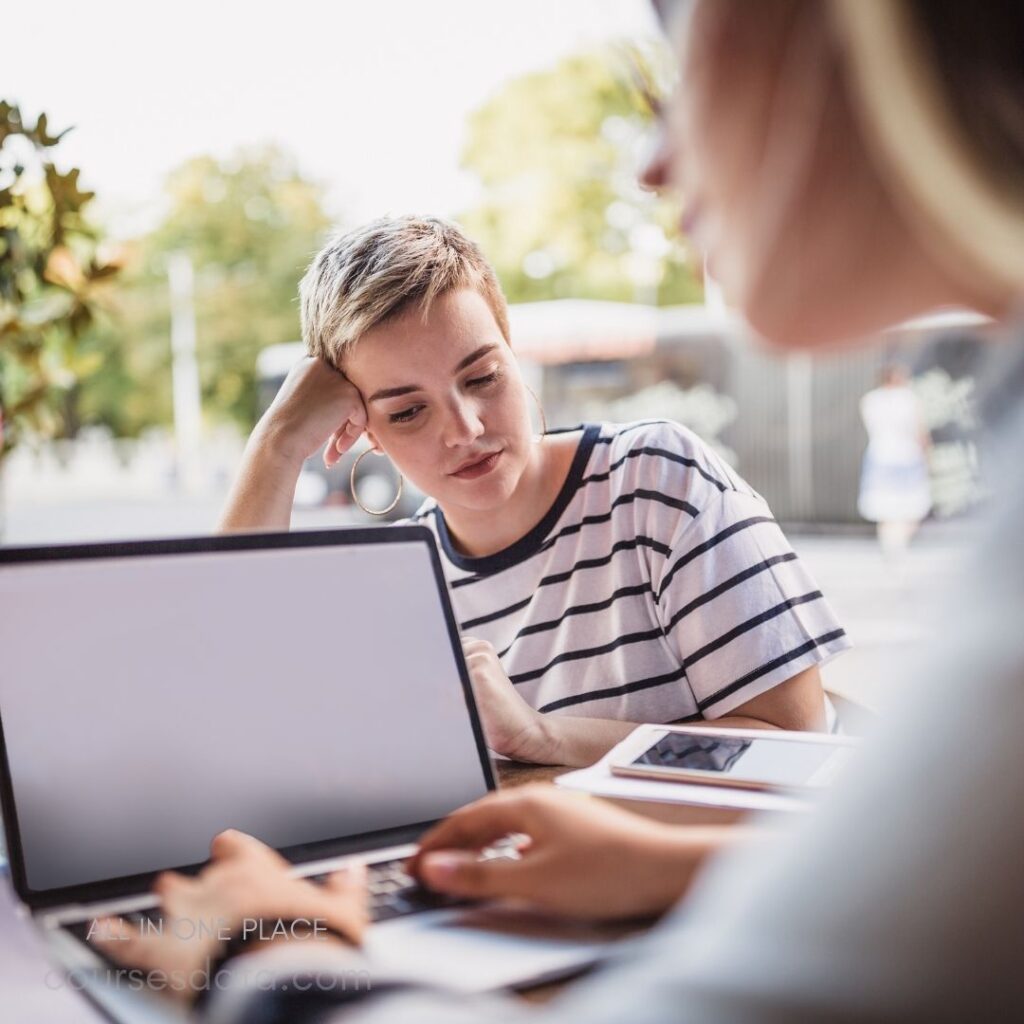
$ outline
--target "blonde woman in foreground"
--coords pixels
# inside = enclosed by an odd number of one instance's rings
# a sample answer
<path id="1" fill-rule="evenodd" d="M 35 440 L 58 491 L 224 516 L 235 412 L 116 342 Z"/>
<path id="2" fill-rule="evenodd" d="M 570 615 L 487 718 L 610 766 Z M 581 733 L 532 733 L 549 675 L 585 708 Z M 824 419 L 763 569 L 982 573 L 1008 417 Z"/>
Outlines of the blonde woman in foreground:
<path id="1" fill-rule="evenodd" d="M 680 81 L 664 116 L 664 142 L 647 181 L 679 189 L 688 203 L 688 220 L 732 300 L 763 333 L 780 344 L 807 345 L 860 336 L 941 305 L 972 306 L 1007 325 L 985 406 L 995 497 L 968 574 L 951 588 L 952 606 L 912 679 L 891 681 L 908 694 L 825 804 L 760 841 L 716 860 L 684 903 L 641 943 L 542 1007 L 500 998 L 476 999 L 375 974 L 371 992 L 293 992 L 315 969 L 322 980 L 375 965 L 360 952 L 364 899 L 358 879 L 342 877 L 315 903 L 349 938 L 250 951 L 243 962 L 261 973 L 261 985 L 236 981 L 210 1003 L 211 1019 L 443 1024 L 572 1022 L 650 1024 L 679 1020 L 713 1024 L 1024 1021 L 1020 952 L 1024 947 L 1024 632 L 1019 628 L 1024 596 L 1024 325 L 1018 322 L 1024 295 L 1024 4 L 928 0 L 697 0 L 657 4 L 679 63 Z M 416 869 L 428 885 L 453 893 L 512 895 L 595 918 L 666 909 L 688 886 L 696 860 L 719 842 L 711 833 L 654 826 L 591 800 L 511 790 L 463 809 L 424 838 Z M 213 864 L 186 891 L 208 913 L 276 914 L 314 898 L 264 846 L 247 837 L 221 836 Z M 127 962 L 162 966 L 189 961 L 180 941 L 140 936 L 110 949 Z M 477 861 L 475 851 L 507 832 L 525 832 L 533 842 L 519 862 Z M 231 883 L 245 878 L 245 900 L 231 903 Z"/>

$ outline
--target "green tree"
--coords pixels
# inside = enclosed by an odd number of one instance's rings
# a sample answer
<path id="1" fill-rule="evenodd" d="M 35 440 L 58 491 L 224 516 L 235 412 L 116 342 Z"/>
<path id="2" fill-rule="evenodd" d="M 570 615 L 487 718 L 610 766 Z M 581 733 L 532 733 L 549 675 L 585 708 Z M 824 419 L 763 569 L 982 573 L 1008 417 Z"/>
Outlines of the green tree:
<path id="1" fill-rule="evenodd" d="M 528 301 L 569 296 L 674 303 L 698 301 L 702 288 L 675 229 L 678 208 L 638 188 L 635 176 L 652 127 L 653 112 L 637 82 L 655 80 L 667 62 L 662 52 L 608 48 L 569 57 L 550 70 L 529 74 L 508 84 L 471 117 L 462 165 L 478 177 L 485 198 L 459 218 L 493 261 L 511 301 Z"/>
<path id="2" fill-rule="evenodd" d="M 78 380 L 98 368 L 99 362 L 82 348 L 82 340 L 97 318 L 102 285 L 117 271 L 117 266 L 98 258 L 98 233 L 85 216 L 94 194 L 79 189 L 79 169 L 57 170 L 54 152 L 65 132 L 51 134 L 46 115 L 41 113 L 33 126 L 26 122 L 17 106 L 0 101 L 0 414 L 4 418 L 0 458 L 25 434 L 54 435 L 73 427 L 70 409 Z"/>
<path id="3" fill-rule="evenodd" d="M 188 161 L 169 176 L 166 190 L 167 212 L 156 229 L 133 245 L 117 300 L 118 323 L 92 340 L 103 353 L 105 371 L 91 380 L 79 398 L 83 421 L 108 423 L 119 435 L 133 435 L 149 425 L 168 423 L 171 415 L 170 305 L 166 262 L 171 253 L 185 252 L 194 267 L 198 355 L 205 413 L 214 420 L 233 420 L 247 430 L 256 414 L 255 364 L 258 351 L 267 345 L 299 338 L 297 284 L 329 225 L 319 186 L 304 179 L 286 154 L 273 147 L 242 152 L 227 161 L 204 155 Z"/>

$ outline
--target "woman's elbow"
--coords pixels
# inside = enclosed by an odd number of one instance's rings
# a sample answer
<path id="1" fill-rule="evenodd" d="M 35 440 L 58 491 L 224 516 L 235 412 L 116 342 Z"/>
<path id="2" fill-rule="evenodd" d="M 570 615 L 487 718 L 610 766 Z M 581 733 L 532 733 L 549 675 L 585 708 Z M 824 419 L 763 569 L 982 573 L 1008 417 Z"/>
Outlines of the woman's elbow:
<path id="1" fill-rule="evenodd" d="M 731 715 L 761 720 L 767 725 L 780 729 L 796 731 L 825 731 L 827 727 L 826 700 L 818 666 L 812 666 L 735 709 Z"/>

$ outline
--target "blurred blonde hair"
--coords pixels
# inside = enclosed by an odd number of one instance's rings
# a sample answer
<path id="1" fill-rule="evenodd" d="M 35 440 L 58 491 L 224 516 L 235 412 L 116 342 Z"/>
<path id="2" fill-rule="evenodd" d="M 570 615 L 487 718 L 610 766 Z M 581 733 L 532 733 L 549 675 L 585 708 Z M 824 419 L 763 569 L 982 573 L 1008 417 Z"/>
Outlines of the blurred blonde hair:
<path id="1" fill-rule="evenodd" d="M 456 225 L 438 218 L 405 216 L 379 219 L 336 236 L 317 254 L 300 283 L 302 335 L 309 355 L 324 359 L 339 369 L 347 352 L 367 331 L 417 306 L 426 317 L 433 300 L 454 289 L 474 288 L 485 298 L 506 341 L 509 337 L 507 303 L 493 270 L 480 249 Z"/>
<path id="2" fill-rule="evenodd" d="M 923 227 L 939 237 L 935 255 L 955 263 L 957 272 L 971 275 L 978 286 L 1024 292 L 1024 72 L 1021 68 L 1019 46 L 1024 20 L 1008 6 L 965 3 L 961 0 L 832 0 L 837 26 L 846 44 L 851 89 L 861 115 L 867 140 L 890 169 L 894 185 L 909 201 Z"/>

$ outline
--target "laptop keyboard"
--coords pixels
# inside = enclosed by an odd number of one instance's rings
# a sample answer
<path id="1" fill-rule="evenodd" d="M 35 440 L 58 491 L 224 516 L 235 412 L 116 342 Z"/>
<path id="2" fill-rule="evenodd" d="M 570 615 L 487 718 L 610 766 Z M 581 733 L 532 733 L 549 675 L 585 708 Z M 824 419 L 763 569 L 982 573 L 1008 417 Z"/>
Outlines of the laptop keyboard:
<path id="1" fill-rule="evenodd" d="M 367 884 L 371 921 L 378 922 L 431 910 L 463 905 L 466 901 L 432 892 L 423 887 L 404 870 L 405 859 L 397 859 L 367 866 Z M 147 924 L 157 929 L 162 918 L 161 907 L 153 907 L 121 915 L 128 923 L 144 928 Z M 94 921 L 90 920 L 66 925 L 66 930 L 85 942 Z M 306 877 L 309 881 L 319 884 L 325 882 L 331 872 Z"/>
<path id="2" fill-rule="evenodd" d="M 436 909 L 460 905 L 466 901 L 433 892 L 424 888 L 404 870 L 405 859 L 397 859 L 367 866 L 367 884 L 371 920 L 377 922 Z M 329 877 L 329 873 L 311 876 L 309 880 L 321 884 Z"/>

